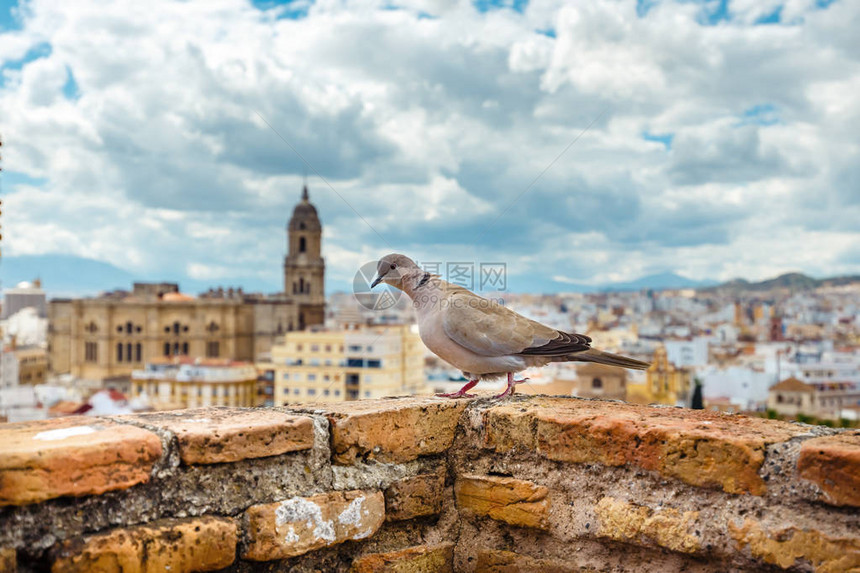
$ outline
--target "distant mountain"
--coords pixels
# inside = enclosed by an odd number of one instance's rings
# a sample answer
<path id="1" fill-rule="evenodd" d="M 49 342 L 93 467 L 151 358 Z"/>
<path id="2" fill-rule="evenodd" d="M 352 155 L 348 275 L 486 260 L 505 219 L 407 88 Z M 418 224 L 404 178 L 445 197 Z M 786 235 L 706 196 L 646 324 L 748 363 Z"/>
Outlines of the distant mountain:
<path id="1" fill-rule="evenodd" d="M 671 272 L 665 272 L 645 276 L 633 281 L 608 284 L 599 288 L 599 290 L 610 291 L 638 290 L 647 289 L 657 290 L 666 289 L 697 288 L 701 288 L 715 284 L 716 281 L 708 280 L 699 281 L 687 278 Z"/>
<path id="2" fill-rule="evenodd" d="M 14 287 L 20 282 L 41 279 L 43 287 L 49 298 L 60 297 L 75 297 L 96 295 L 101 292 L 118 289 L 131 290 L 134 281 L 158 281 L 177 282 L 184 293 L 197 294 L 205 291 L 212 286 L 241 287 L 247 292 L 275 292 L 283 285 L 253 277 L 232 277 L 223 279 L 201 280 L 168 274 L 161 276 L 139 276 L 106 262 L 72 255 L 51 254 L 4 257 L 0 260 L 0 279 L 3 289 Z"/>
<path id="3" fill-rule="evenodd" d="M 768 291 L 774 289 L 786 289 L 794 291 L 810 290 L 824 286 L 837 286 L 860 282 L 860 275 L 846 276 L 817 279 L 801 273 L 794 272 L 784 274 L 774 278 L 758 282 L 751 282 L 740 278 L 702 289 L 706 291 L 734 292 L 749 291 Z"/>
<path id="4" fill-rule="evenodd" d="M 41 279 L 43 287 L 49 296 L 64 296 L 92 294 L 117 288 L 130 289 L 134 278 L 132 274 L 109 263 L 71 255 L 32 255 L 12 257 L 3 257 L 0 261 L 0 278 L 4 289 L 13 287 L 20 282 Z"/>
<path id="5" fill-rule="evenodd" d="M 592 285 L 565 282 L 559 287 L 559 291 L 588 293 L 599 292 L 637 291 L 645 289 L 656 290 L 691 288 L 701 288 L 716 284 L 716 281 L 708 280 L 696 281 L 671 272 L 663 272 L 649 275 L 630 281 Z"/>

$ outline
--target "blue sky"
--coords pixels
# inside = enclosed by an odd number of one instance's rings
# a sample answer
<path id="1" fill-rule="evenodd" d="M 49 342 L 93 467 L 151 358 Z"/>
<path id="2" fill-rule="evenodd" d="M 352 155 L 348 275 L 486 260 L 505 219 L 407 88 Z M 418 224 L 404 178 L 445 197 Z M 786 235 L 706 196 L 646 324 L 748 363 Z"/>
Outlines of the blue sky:
<path id="1" fill-rule="evenodd" d="M 671 271 L 693 279 L 765 278 L 793 270 L 820 276 L 860 272 L 858 175 L 860 91 L 860 4 L 806 0 L 618 0 L 575 2 L 556 0 L 441 0 L 156 1 L 142 6 L 119 2 L 32 0 L 13 18 L 14 2 L 0 1 L 0 133 L 3 137 L 4 256 L 72 255 L 112 264 L 135 276 L 278 289 L 285 246 L 284 227 L 308 170 L 311 195 L 323 218 L 330 290 L 346 289 L 359 265 L 394 250 L 424 261 L 505 261 L 513 290 L 562 291 L 571 284 L 603 284 Z"/>

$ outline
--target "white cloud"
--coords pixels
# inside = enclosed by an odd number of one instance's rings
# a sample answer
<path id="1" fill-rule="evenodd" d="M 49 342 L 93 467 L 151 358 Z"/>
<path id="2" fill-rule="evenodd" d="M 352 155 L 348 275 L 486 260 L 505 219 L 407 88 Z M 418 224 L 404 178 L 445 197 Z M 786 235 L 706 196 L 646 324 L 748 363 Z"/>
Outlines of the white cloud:
<path id="1" fill-rule="evenodd" d="M 521 14 L 507 8 L 480 13 L 468 1 L 408 0 L 392 11 L 387 2 L 327 0 L 288 8 L 308 15 L 297 20 L 275 17 L 285 9 L 257 10 L 246 1 L 126 3 L 31 0 L 21 30 L 0 34 L 0 117 L 5 171 L 46 181 L 5 184 L 5 255 L 68 252 L 104 260 L 154 279 L 162 272 L 214 280 L 260 276 L 279 289 L 285 224 L 298 197 L 304 166 L 290 144 L 311 164 L 310 191 L 327 227 L 325 247 L 331 277 L 346 283 L 361 263 L 395 247 L 423 260 L 503 260 L 523 274 L 590 283 L 672 269 L 694 278 L 762 277 L 795 268 L 819 274 L 860 271 L 850 252 L 860 208 L 857 191 L 860 47 L 856 39 L 857 3 L 838 1 L 823 10 L 808 0 L 782 2 L 781 24 L 752 25 L 781 4 L 731 0 L 728 21 L 705 26 L 702 5 L 664 0 L 639 17 L 635 0 L 593 3 L 532 0 Z M 71 76 L 78 87 L 75 99 L 66 95 Z M 50 53 L 32 50 L 43 42 L 51 43 Z M 16 65 L 28 52 L 42 57 Z M 645 134 L 672 139 L 646 141 Z"/>

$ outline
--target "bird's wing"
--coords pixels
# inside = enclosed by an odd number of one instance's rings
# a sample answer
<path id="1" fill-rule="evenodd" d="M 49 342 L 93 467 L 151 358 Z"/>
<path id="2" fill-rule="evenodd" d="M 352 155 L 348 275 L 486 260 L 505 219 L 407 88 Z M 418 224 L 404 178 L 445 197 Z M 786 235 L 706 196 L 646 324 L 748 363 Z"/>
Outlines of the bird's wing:
<path id="1" fill-rule="evenodd" d="M 485 299 L 463 289 L 451 293 L 445 296 L 440 307 L 443 328 L 448 337 L 458 344 L 482 356 L 501 356 L 521 354 L 528 355 L 564 355 L 588 349 L 589 338 L 582 335 L 564 333 L 529 319 L 493 301 Z"/>

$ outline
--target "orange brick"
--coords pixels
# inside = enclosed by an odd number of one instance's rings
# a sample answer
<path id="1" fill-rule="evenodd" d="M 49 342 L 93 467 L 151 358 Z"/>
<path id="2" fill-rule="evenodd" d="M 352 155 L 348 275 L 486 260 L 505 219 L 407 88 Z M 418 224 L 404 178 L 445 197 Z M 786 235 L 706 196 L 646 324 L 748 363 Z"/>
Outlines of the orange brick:
<path id="1" fill-rule="evenodd" d="M 698 486 L 722 488 L 725 492 L 763 495 L 767 487 L 758 473 L 764 460 L 765 448 L 771 444 L 785 441 L 804 432 L 803 428 L 783 422 L 688 409 L 661 408 L 595 401 L 574 400 L 562 398 L 535 398 L 528 401 L 495 406 L 484 413 L 485 444 L 500 453 L 516 449 L 536 452 L 551 460 L 579 463 L 601 463 L 613 466 L 629 464 Z"/>
<path id="2" fill-rule="evenodd" d="M 836 505 L 860 507 L 860 432 L 854 431 L 831 436 L 816 438 L 803 442 L 798 461 L 798 469 L 800 476 L 817 484 L 823 492 L 824 501 Z"/>
<path id="3" fill-rule="evenodd" d="M 318 404 L 319 408 L 328 416 L 331 424 L 331 438 L 333 461 L 343 465 L 350 465 L 357 459 L 370 459 L 382 462 L 400 463 L 416 459 L 420 456 L 440 453 L 450 448 L 460 416 L 466 405 L 466 401 L 435 398 L 416 398 L 365 400 L 340 404 Z"/>
<path id="4" fill-rule="evenodd" d="M 654 544 L 679 552 L 693 553 L 701 548 L 701 540 L 694 533 L 698 512 L 682 512 L 672 508 L 662 508 L 657 510 L 604 496 L 595 507 L 595 512 L 600 520 L 599 537 L 605 537 L 620 541 L 647 545 Z"/>
<path id="5" fill-rule="evenodd" d="M 299 555 L 324 547 L 338 544 L 348 540 L 364 539 L 374 534 L 384 521 L 384 500 L 382 492 L 371 492 L 355 490 L 346 492 L 333 492 L 306 497 L 295 497 L 281 502 L 252 506 L 246 512 L 249 542 L 243 558 L 255 561 L 275 560 Z"/>
<path id="6" fill-rule="evenodd" d="M 0 573 L 16 573 L 17 569 L 17 551 L 13 548 L 4 548 L 0 550 Z"/>
<path id="7" fill-rule="evenodd" d="M 167 570 L 173 573 L 212 571 L 229 566 L 234 562 L 237 542 L 237 527 L 233 519 L 208 517 L 199 518 L 160 520 L 143 526 L 121 529 L 64 542 L 55 551 L 56 556 L 51 573 L 77 573 L 121 571 L 125 573 L 162 573 Z"/>
<path id="8" fill-rule="evenodd" d="M 539 528 L 546 528 L 550 505 L 547 488 L 528 481 L 507 477 L 464 475 L 457 479 L 455 486 L 455 494 L 458 505 L 462 508 L 468 508 L 478 514 L 516 526 Z"/>
<path id="9" fill-rule="evenodd" d="M 386 520 L 394 521 L 438 514 L 442 508 L 444 492 L 445 471 L 441 470 L 435 473 L 423 474 L 401 480 L 393 484 L 385 490 Z"/>
<path id="10" fill-rule="evenodd" d="M 846 537 L 836 538 L 823 534 L 811 527 L 805 526 L 802 530 L 792 527 L 771 531 L 764 528 L 760 522 L 748 518 L 741 525 L 729 522 L 729 532 L 741 549 L 748 545 L 752 555 L 763 560 L 767 563 L 777 565 L 785 569 L 795 566 L 797 561 L 811 563 L 816 573 L 839 573 L 860 570 L 860 537 Z"/>
<path id="11" fill-rule="evenodd" d="M 270 456 L 313 448 L 314 432 L 312 419 L 306 416 L 295 416 L 272 410 L 266 410 L 212 407 L 121 417 L 172 431 L 177 436 L 181 460 L 186 464 L 209 464 L 231 462 L 247 459 Z"/>
<path id="12" fill-rule="evenodd" d="M 353 563 L 351 569 L 352 573 L 453 573 L 453 556 L 454 546 L 452 542 L 433 546 L 425 545 L 407 548 L 399 551 L 372 554 L 357 558 Z"/>
<path id="13" fill-rule="evenodd" d="M 127 488 L 149 480 L 153 464 L 162 455 L 161 441 L 156 434 L 140 428 L 115 423 L 103 418 L 84 418 L 76 417 L 34 422 L 0 425 L 0 505 L 23 505 L 67 495 L 80 496 Z"/>

